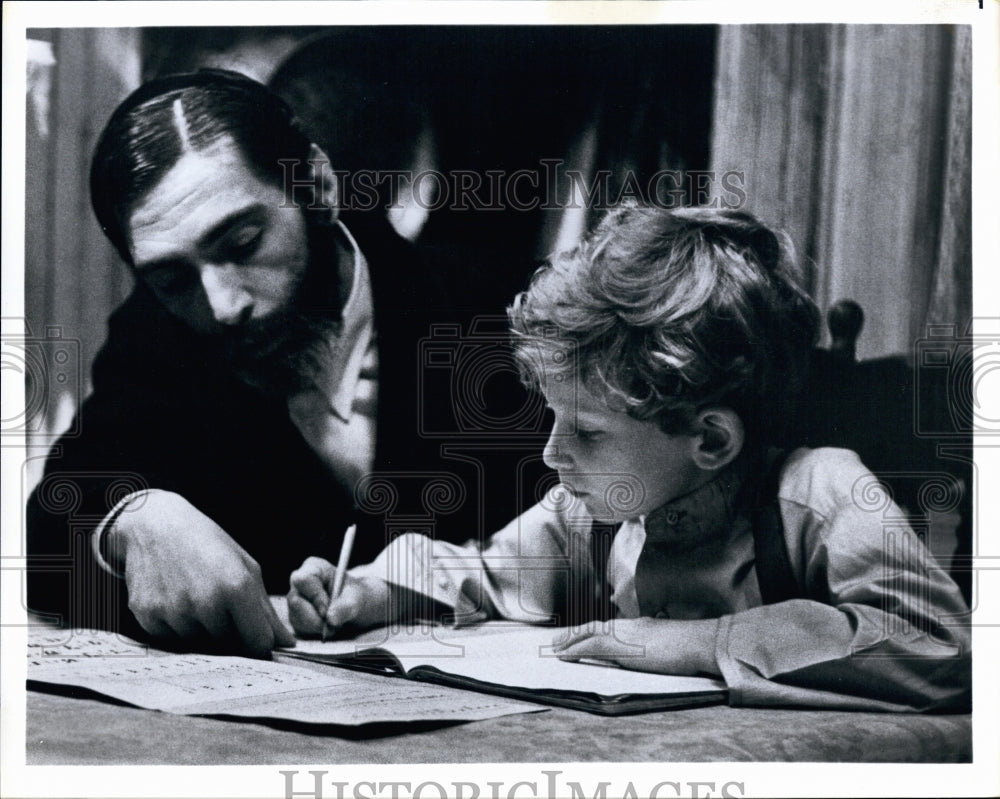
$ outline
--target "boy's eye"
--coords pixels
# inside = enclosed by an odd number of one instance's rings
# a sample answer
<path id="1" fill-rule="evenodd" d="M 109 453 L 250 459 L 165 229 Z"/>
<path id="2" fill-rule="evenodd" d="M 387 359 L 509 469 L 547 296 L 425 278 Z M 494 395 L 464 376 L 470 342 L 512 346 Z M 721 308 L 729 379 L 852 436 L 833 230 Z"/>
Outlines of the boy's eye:
<path id="1" fill-rule="evenodd" d="M 597 430 L 591 430 L 580 428 L 578 426 L 576 433 L 577 438 L 586 442 L 591 442 L 599 438 L 601 434 L 601 432 Z"/>

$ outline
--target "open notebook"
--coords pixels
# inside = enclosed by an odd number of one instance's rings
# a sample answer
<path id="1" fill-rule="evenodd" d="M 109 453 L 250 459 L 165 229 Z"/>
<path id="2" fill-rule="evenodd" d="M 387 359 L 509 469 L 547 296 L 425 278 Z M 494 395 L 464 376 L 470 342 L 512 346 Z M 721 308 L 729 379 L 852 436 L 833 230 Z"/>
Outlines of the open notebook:
<path id="1" fill-rule="evenodd" d="M 413 626 L 393 632 L 388 629 L 371 631 L 355 639 L 322 642 L 313 640 L 300 640 L 295 648 L 279 650 L 286 654 L 314 661 L 542 703 L 573 708 L 603 715 L 619 715 L 726 702 L 727 692 L 724 682 L 707 678 L 653 674 L 592 663 L 575 663 L 560 661 L 552 651 L 552 642 L 565 629 L 498 622 L 494 622 L 471 628 L 456 629 L 438 626 Z M 636 657 L 641 657 L 641 647 L 636 646 Z"/>

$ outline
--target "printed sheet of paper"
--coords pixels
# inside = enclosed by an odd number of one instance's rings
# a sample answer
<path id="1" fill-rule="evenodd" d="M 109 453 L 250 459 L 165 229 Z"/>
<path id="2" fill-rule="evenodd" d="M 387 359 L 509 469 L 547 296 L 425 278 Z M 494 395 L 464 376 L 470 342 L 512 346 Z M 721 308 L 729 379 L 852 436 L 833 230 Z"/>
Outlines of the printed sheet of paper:
<path id="1" fill-rule="evenodd" d="M 140 707 L 190 715 L 218 715 L 289 720 L 303 723 L 349 725 L 434 720 L 470 721 L 539 710 L 535 705 L 450 689 L 340 670 L 314 670 L 283 663 L 234 657 L 159 652 L 109 632 L 33 631 L 29 637 L 28 681 L 85 688 Z"/>
<path id="2" fill-rule="evenodd" d="M 609 696 L 621 694 L 659 694 L 725 690 L 725 682 L 707 678 L 656 674 L 593 664 L 565 662 L 558 659 L 552 651 L 552 642 L 566 629 L 496 622 L 467 628 L 416 625 L 391 634 L 386 630 L 370 631 L 355 639 L 323 642 L 312 640 L 298 641 L 296 648 L 284 651 L 305 656 L 351 654 L 370 648 L 382 648 L 392 653 L 407 670 L 420 665 L 428 665 L 448 673 L 491 683 L 540 690 L 572 690 Z M 642 647 L 636 644 L 636 657 L 642 657 Z"/>

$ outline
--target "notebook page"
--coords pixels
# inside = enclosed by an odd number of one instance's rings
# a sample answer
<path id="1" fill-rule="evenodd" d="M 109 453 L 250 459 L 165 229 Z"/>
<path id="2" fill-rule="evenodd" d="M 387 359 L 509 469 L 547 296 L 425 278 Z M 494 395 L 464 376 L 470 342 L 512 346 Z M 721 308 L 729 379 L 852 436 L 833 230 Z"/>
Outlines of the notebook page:
<path id="1" fill-rule="evenodd" d="M 278 662 L 236 657 L 158 652 L 108 632 L 74 635 L 64 630 L 29 634 L 28 681 L 83 688 L 144 708 L 189 715 L 222 715 L 253 718 L 273 718 L 308 723 L 349 725 L 426 720 L 473 720 L 539 710 L 533 705 L 451 689 L 377 677 L 340 670 L 315 670 Z"/>
<path id="2" fill-rule="evenodd" d="M 725 690 L 725 682 L 708 678 L 653 674 L 610 666 L 560 661 L 552 651 L 552 641 L 565 633 L 567 629 L 498 622 L 458 629 L 440 626 L 416 625 L 391 633 L 387 630 L 370 631 L 357 639 L 322 643 L 317 641 L 300 642 L 295 651 L 313 654 L 349 654 L 371 647 L 382 648 L 392 653 L 407 671 L 419 666 L 431 666 L 447 673 L 487 682 L 536 690 L 569 690 L 609 696 L 624 694 L 662 694 Z M 641 657 L 641 648 L 637 647 L 636 655 Z"/>

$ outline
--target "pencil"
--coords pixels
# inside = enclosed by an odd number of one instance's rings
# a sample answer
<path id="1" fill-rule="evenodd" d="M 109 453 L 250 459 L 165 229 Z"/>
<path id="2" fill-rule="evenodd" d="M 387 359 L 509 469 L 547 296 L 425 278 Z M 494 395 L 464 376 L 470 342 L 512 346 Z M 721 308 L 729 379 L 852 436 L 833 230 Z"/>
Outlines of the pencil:
<path id="1" fill-rule="evenodd" d="M 331 601 L 337 598 L 342 590 L 348 564 L 350 560 L 356 532 L 356 524 L 351 524 L 345 532 L 335 573 L 333 586 L 330 597 Z M 326 619 L 324 617 L 322 632 L 322 639 L 325 643 L 328 631 Z"/>

